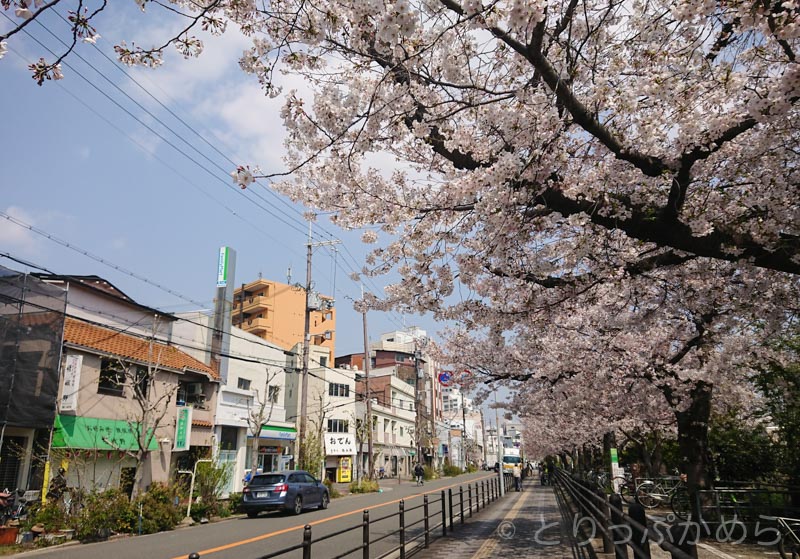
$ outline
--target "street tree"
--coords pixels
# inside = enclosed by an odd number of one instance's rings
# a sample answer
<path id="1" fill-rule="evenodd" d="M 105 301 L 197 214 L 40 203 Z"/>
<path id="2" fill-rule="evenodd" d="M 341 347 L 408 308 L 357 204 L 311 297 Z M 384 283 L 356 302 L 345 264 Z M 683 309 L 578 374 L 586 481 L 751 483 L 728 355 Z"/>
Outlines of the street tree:
<path id="1" fill-rule="evenodd" d="M 280 371 L 272 371 L 267 367 L 263 390 L 253 389 L 252 400 L 248 400 L 247 424 L 252 440 L 250 452 L 250 465 L 252 476 L 257 472 L 259 455 L 259 444 L 262 428 L 268 425 L 272 417 L 274 407 L 278 400 L 280 393 L 280 386 L 272 384 Z"/>
<path id="2" fill-rule="evenodd" d="M 131 495 L 131 500 L 135 500 L 139 493 L 144 492 L 144 468 L 152 452 L 150 448 L 172 407 L 171 405 L 179 387 L 177 380 L 165 378 L 169 373 L 161 370 L 161 345 L 156 343 L 151 336 L 148 341 L 148 359 L 145 365 L 135 364 L 120 358 L 108 363 L 109 372 L 113 372 L 116 384 L 121 388 L 129 390 L 133 396 L 132 410 L 127 413 L 126 420 L 136 442 L 136 448 L 116 448 L 136 460 L 136 464 Z M 113 441 L 105 440 L 108 445 L 116 446 Z"/>

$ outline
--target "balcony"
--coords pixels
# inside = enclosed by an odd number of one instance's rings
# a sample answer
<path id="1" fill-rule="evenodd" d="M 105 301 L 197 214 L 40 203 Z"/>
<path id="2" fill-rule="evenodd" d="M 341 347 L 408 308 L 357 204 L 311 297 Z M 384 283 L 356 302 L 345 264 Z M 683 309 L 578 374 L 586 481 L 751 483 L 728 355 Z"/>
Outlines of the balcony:
<path id="1" fill-rule="evenodd" d="M 270 299 L 266 296 L 253 296 L 244 298 L 243 304 L 240 300 L 235 300 L 235 312 L 254 313 L 267 309 L 271 309 L 272 305 Z"/>
<path id="2" fill-rule="evenodd" d="M 262 318 L 254 318 L 246 320 L 242 325 L 242 328 L 246 331 L 255 334 L 267 334 L 272 332 L 272 328 L 270 324 L 268 319 Z"/>

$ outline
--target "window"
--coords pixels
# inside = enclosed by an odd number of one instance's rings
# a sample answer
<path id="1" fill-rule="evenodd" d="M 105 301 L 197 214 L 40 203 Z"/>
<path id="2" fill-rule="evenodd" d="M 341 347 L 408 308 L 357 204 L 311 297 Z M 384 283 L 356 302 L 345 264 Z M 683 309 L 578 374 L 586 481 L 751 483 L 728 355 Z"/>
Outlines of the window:
<path id="1" fill-rule="evenodd" d="M 243 378 L 239 377 L 237 383 L 237 388 L 243 390 L 250 390 L 251 381 L 248 379 Z"/>
<path id="2" fill-rule="evenodd" d="M 402 437 L 404 433 L 404 429 L 401 425 L 401 427 L 399 427 L 399 435 Z"/>
<path id="3" fill-rule="evenodd" d="M 278 403 L 278 398 L 280 391 L 280 387 L 278 386 L 268 385 L 268 401 L 272 403 Z"/>
<path id="4" fill-rule="evenodd" d="M 329 396 L 349 397 L 349 385 L 345 384 L 331 383 L 329 386 Z"/>
<path id="5" fill-rule="evenodd" d="M 339 419 L 328 419 L 328 432 L 348 432 L 349 428 L 348 421 Z"/>
<path id="6" fill-rule="evenodd" d="M 324 357 L 320 357 L 319 360 L 320 367 L 327 367 L 327 357 L 323 356 Z"/>
<path id="7" fill-rule="evenodd" d="M 97 393 L 111 396 L 124 397 L 125 368 L 120 363 L 112 359 L 102 359 Z"/>

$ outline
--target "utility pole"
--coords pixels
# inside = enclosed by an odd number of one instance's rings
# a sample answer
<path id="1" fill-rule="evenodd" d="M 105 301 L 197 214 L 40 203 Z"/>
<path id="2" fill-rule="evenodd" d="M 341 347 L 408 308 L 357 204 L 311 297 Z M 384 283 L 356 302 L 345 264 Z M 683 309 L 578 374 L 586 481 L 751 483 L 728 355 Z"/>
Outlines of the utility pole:
<path id="1" fill-rule="evenodd" d="M 461 393 L 462 421 L 462 469 L 466 471 L 467 463 L 467 438 L 466 415 L 465 398 L 463 389 L 461 386 L 459 389 Z"/>
<path id="2" fill-rule="evenodd" d="M 364 359 L 365 387 L 366 409 L 366 421 L 368 448 L 368 478 L 373 480 L 374 472 L 373 439 L 372 408 L 372 401 L 370 387 L 370 370 L 371 366 L 370 359 L 370 353 L 368 343 L 367 314 L 366 303 L 362 310 L 363 333 L 364 343 Z M 362 286 L 362 303 L 364 299 L 363 286 Z"/>
<path id="3" fill-rule="evenodd" d="M 415 421 L 416 443 L 416 461 L 422 464 L 422 422 L 421 407 L 420 403 L 421 399 L 421 393 L 420 384 L 423 380 L 424 373 L 421 367 L 422 357 L 421 349 L 418 344 L 418 340 L 415 339 L 415 370 L 416 374 L 415 385 Z"/>
<path id="4" fill-rule="evenodd" d="M 495 386 L 494 391 L 495 413 L 495 422 L 496 440 L 499 468 L 499 480 L 500 494 L 502 495 L 505 493 L 503 481 L 504 475 L 504 468 L 502 458 L 502 445 L 500 440 L 499 423 L 499 417 L 497 403 L 497 390 Z"/>
<path id="5" fill-rule="evenodd" d="M 312 292 L 312 254 L 315 247 L 339 244 L 342 241 L 336 240 L 311 243 L 311 223 L 309 222 L 307 249 L 306 284 L 305 291 L 304 326 L 304 339 L 302 359 L 301 386 L 301 404 L 300 421 L 297 444 L 298 452 L 298 461 L 302 461 L 301 467 L 309 467 L 304 463 L 307 453 L 305 447 L 305 439 L 307 424 L 308 379 L 310 347 L 310 299 Z"/>

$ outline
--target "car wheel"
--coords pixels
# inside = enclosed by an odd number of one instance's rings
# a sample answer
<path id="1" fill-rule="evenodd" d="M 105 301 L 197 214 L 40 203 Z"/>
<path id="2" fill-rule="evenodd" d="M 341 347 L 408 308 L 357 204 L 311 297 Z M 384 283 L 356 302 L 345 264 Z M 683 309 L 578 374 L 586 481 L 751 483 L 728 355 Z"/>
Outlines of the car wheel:
<path id="1" fill-rule="evenodd" d="M 254 518 L 258 516 L 259 512 L 257 511 L 249 511 L 246 513 L 248 518 Z"/>
<path id="2" fill-rule="evenodd" d="M 292 510 L 293 514 L 297 515 L 301 514 L 303 508 L 302 505 L 302 499 L 300 496 L 296 496 L 294 501 L 294 505 Z"/>
<path id="3" fill-rule="evenodd" d="M 321 502 L 320 509 L 327 509 L 329 504 L 330 500 L 329 494 L 326 492 L 324 492 L 321 497 Z"/>

